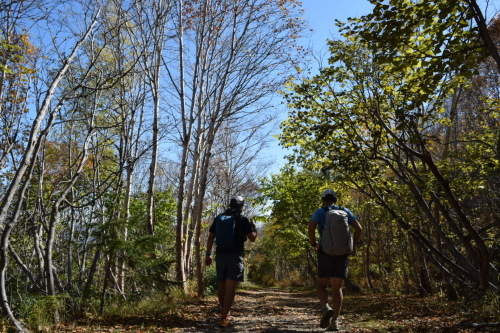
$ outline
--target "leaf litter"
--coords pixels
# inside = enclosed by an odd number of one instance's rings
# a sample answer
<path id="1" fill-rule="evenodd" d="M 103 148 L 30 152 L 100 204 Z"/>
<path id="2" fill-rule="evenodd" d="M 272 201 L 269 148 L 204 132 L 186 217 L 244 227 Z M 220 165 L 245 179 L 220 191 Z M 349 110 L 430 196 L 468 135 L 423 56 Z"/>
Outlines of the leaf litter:
<path id="1" fill-rule="evenodd" d="M 325 332 L 318 326 L 321 313 L 315 290 L 295 289 L 246 287 L 239 290 L 230 317 L 235 327 L 222 329 L 218 328 L 218 308 L 216 296 L 210 296 L 203 299 L 189 299 L 180 304 L 179 311 L 157 315 L 153 317 L 130 317 L 88 318 L 59 327 L 57 332 L 138 332 L 212 332 L 216 331 L 227 332 Z M 380 293 L 352 293 L 344 292 L 344 303 L 339 320 L 342 332 L 433 332 L 437 333 L 474 332 L 495 332 L 495 328 L 467 328 L 462 325 L 463 317 L 459 310 L 460 302 L 449 302 L 437 296 L 425 297 L 386 294 Z"/>

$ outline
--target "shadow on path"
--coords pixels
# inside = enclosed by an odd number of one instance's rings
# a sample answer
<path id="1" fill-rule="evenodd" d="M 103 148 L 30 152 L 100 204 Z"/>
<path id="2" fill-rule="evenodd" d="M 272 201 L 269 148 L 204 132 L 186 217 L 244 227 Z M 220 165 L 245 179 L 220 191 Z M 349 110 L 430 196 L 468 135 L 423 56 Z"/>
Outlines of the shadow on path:
<path id="1" fill-rule="evenodd" d="M 308 291 L 295 291 L 286 289 L 260 288 L 258 289 L 249 289 L 238 291 L 235 303 L 232 311 L 230 315 L 230 320 L 234 323 L 234 327 L 221 329 L 217 327 L 218 321 L 218 315 L 215 310 L 209 314 L 209 318 L 205 323 L 200 323 L 194 327 L 184 329 L 180 332 L 211 332 L 215 331 L 232 332 L 323 332 L 324 329 L 319 328 L 319 320 L 318 303 L 314 292 Z M 216 300 L 213 300 L 213 311 L 217 308 Z"/>
<path id="2" fill-rule="evenodd" d="M 152 332 L 158 333 L 177 332 L 193 333 L 203 332 L 325 332 L 318 326 L 321 313 L 315 290 L 306 290 L 263 288 L 251 286 L 238 290 L 235 303 L 229 319 L 234 323 L 234 327 L 222 329 L 217 326 L 219 317 L 216 297 L 212 296 L 204 299 L 190 299 L 178 305 L 178 310 L 171 313 L 154 315 L 146 317 L 119 317 L 96 320 L 87 319 L 79 323 L 72 323 L 59 328 L 58 332 L 70 332 L 74 333 L 87 332 L 135 332 L 139 333 Z M 475 332 L 497 332 L 496 328 L 470 329 L 461 325 L 462 318 L 458 310 L 460 304 L 448 302 L 437 296 L 423 297 L 373 293 L 367 294 L 363 293 L 351 294 L 345 292 L 344 305 L 339 319 L 342 332 L 384 333 L 389 332 L 425 332 L 442 333 Z"/>

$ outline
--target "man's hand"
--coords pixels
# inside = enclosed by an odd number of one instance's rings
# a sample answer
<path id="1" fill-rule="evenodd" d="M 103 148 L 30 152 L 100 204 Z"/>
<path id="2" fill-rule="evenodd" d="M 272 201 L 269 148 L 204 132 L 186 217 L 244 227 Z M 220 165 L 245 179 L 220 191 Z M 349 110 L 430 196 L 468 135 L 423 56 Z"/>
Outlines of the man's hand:
<path id="1" fill-rule="evenodd" d="M 257 230 L 255 222 L 254 223 L 253 219 L 249 219 L 249 222 L 252 232 L 257 232 Z"/>
<path id="2" fill-rule="evenodd" d="M 210 256 L 205 256 L 205 264 L 206 266 L 210 266 L 212 263 L 212 257 Z"/>

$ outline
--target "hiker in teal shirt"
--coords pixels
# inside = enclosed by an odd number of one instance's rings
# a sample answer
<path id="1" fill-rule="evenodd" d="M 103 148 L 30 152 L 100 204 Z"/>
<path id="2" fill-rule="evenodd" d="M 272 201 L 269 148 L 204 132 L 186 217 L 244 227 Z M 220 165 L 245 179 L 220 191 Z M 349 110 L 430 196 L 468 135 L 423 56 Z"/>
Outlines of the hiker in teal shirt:
<path id="1" fill-rule="evenodd" d="M 348 258 L 349 254 L 337 255 L 329 255 L 323 251 L 321 241 L 325 220 L 326 212 L 331 209 L 344 210 L 347 214 L 348 225 L 353 226 L 355 230 L 351 255 L 355 254 L 357 244 L 361 237 L 362 227 L 350 210 L 346 208 L 334 205 L 337 200 L 336 193 L 331 189 L 323 190 L 322 197 L 322 208 L 317 209 L 309 222 L 308 233 L 311 245 L 317 251 L 318 257 L 317 280 L 318 296 L 323 313 L 320 323 L 320 327 L 332 331 L 338 331 L 338 319 L 343 301 L 342 284 L 348 273 Z M 332 290 L 332 308 L 328 303 L 328 295 L 327 288 L 330 282 Z M 320 241 L 316 242 L 316 228 L 319 228 Z"/>
<path id="2" fill-rule="evenodd" d="M 317 222 L 319 228 L 319 232 L 321 236 L 321 234 L 323 230 L 325 219 L 326 211 L 324 208 L 320 208 L 315 211 L 311 219 Z M 348 215 L 348 222 L 351 227 L 356 219 L 356 218 L 350 210 L 344 207 L 339 206 L 335 205 L 330 205 L 332 206 L 326 206 L 332 209 L 341 209 L 345 211 Z M 321 247 L 321 240 L 320 238 L 319 244 Z"/>

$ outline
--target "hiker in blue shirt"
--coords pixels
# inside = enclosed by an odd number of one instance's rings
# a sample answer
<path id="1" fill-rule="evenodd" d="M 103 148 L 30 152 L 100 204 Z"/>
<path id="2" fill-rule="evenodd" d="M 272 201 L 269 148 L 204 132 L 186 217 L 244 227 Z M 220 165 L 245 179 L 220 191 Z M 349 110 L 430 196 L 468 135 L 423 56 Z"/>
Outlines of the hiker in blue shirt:
<path id="1" fill-rule="evenodd" d="M 349 254 L 354 255 L 356 250 L 356 246 L 361 237 L 362 227 L 350 210 L 343 207 L 334 205 L 337 200 L 336 193 L 331 189 L 325 189 L 322 194 L 322 202 L 323 206 L 315 211 L 309 223 L 308 230 L 309 240 L 311 244 L 317 252 L 318 257 L 317 280 L 318 296 L 323 313 L 320 323 L 320 327 L 333 331 L 338 331 L 338 319 L 343 301 L 342 284 L 348 273 L 348 258 Z M 327 215 L 330 210 L 334 210 L 337 215 L 342 216 L 338 219 L 346 218 L 348 224 L 345 228 L 354 227 L 355 231 L 353 240 L 349 237 L 349 245 L 345 251 L 341 254 L 333 255 L 325 253 L 324 248 L 328 244 L 321 244 L 324 237 L 326 241 L 325 220 Z M 327 288 L 330 282 L 332 290 L 332 308 L 328 303 L 328 295 Z M 317 243 L 315 229 L 318 228 L 320 237 Z M 327 235 L 332 239 L 339 234 L 333 236 Z"/>
<path id="2" fill-rule="evenodd" d="M 213 222 L 210 228 L 206 246 L 207 250 L 205 260 L 206 265 L 212 265 L 211 250 L 215 239 L 216 245 L 216 267 L 218 287 L 218 298 L 221 312 L 220 327 L 230 327 L 234 325 L 228 319 L 228 315 L 234 301 L 237 283 L 244 280 L 244 263 L 243 259 L 244 243 L 247 239 L 254 243 L 257 237 L 257 232 L 255 224 L 251 219 L 241 215 L 244 204 L 244 198 L 240 196 L 233 196 L 230 200 L 229 207 L 226 211 L 216 217 Z"/>

